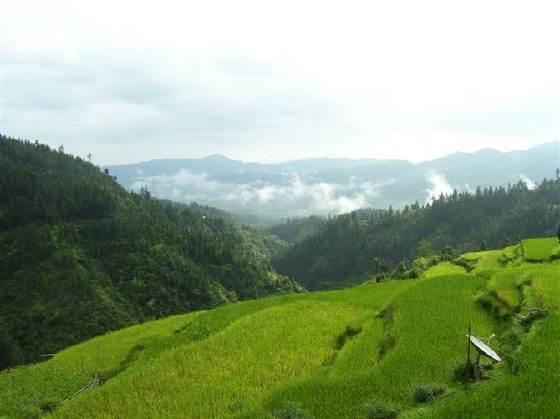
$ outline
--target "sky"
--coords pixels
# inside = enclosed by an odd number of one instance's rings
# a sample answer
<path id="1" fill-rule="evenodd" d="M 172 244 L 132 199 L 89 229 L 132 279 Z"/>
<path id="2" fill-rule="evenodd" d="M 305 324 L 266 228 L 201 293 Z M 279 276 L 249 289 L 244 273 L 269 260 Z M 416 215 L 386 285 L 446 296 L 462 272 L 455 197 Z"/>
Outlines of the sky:
<path id="1" fill-rule="evenodd" d="M 391 158 L 424 161 L 454 152 L 493 148 L 506 152 L 560 139 L 560 55 L 558 51 L 560 4 L 556 1 L 338 1 L 150 1 L 17 1 L 2 1 L 0 16 L 1 83 L 1 130 L 4 135 L 42 141 L 83 157 L 91 153 L 96 164 L 120 164 L 159 158 L 198 157 L 219 153 L 243 161 L 275 162 L 314 157 Z"/>

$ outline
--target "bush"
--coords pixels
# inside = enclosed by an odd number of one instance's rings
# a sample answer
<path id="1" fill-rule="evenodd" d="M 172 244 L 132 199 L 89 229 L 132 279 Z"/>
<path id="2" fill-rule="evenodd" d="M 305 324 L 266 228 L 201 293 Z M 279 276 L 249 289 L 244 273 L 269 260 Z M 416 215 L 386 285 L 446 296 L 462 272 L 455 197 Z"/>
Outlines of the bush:
<path id="1" fill-rule="evenodd" d="M 365 406 L 365 417 L 368 419 L 393 419 L 397 417 L 398 412 L 380 401 L 375 400 L 368 402 Z"/>
<path id="2" fill-rule="evenodd" d="M 59 401 L 58 400 L 49 398 L 49 399 L 42 400 L 39 406 L 42 412 L 45 413 L 53 412 L 58 406 L 59 405 Z"/>
<path id="3" fill-rule="evenodd" d="M 445 387 L 440 385 L 416 385 L 413 389 L 413 400 L 419 403 L 424 403 L 432 401 L 443 394 L 445 391 Z"/>
<path id="4" fill-rule="evenodd" d="M 474 364 L 471 362 L 467 363 L 469 364 L 461 363 L 454 368 L 453 377 L 454 382 L 463 383 L 470 381 L 474 379 Z"/>

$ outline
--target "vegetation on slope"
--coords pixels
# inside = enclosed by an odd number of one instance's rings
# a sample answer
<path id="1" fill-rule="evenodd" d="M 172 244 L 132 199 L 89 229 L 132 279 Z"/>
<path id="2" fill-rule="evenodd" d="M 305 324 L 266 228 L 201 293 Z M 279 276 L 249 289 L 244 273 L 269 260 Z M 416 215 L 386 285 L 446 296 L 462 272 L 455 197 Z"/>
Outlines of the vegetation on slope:
<path id="1" fill-rule="evenodd" d="M 51 417 L 240 417 L 271 418 L 294 417 L 337 418 L 384 417 L 480 417 L 552 417 L 560 408 L 556 390 L 560 384 L 558 357 L 560 347 L 559 284 L 560 262 L 527 263 L 522 254 L 509 248 L 499 251 L 478 252 L 465 258 L 473 260 L 468 274 L 459 260 L 440 263 L 418 280 L 371 282 L 351 289 L 279 296 L 227 305 L 211 310 L 176 316 L 111 333 L 67 349 L 45 363 L 18 368 L 0 373 L 0 399 L 8 401 L 0 406 L 0 417 L 35 417 L 47 413 Z M 505 360 L 495 365 L 483 360 L 483 381 L 466 385 L 455 381 L 457 368 L 464 364 L 466 355 L 465 331 L 470 323 L 475 334 L 484 338 L 494 331 L 499 336 L 491 342 Z M 100 386 L 69 401 L 62 400 L 89 382 L 95 374 L 107 380 Z M 497 304 L 506 309 L 505 316 L 493 309 Z"/>
<path id="2" fill-rule="evenodd" d="M 523 240 L 521 245 L 525 260 L 532 262 L 542 262 L 550 259 L 553 251 L 557 248 L 559 244 L 557 239 L 552 237 L 548 239 L 531 239 Z"/>
<path id="3" fill-rule="evenodd" d="M 292 243 L 301 241 L 317 232 L 329 218 L 314 215 L 312 216 L 297 218 L 288 218 L 285 223 L 278 224 L 268 229 L 269 232 L 288 242 Z"/>
<path id="4" fill-rule="evenodd" d="M 498 379 L 491 380 L 483 385 L 475 386 L 468 392 L 462 392 L 430 409 L 419 411 L 415 417 L 445 418 L 464 417 L 493 418 L 555 418 L 560 410 L 560 400 L 557 395 L 560 384 L 560 307 L 560 264 L 556 261 L 553 265 L 540 264 L 526 267 L 521 277 L 529 278 L 531 282 L 530 292 L 525 291 L 525 310 L 514 317 L 513 324 L 525 321 L 536 313 L 543 313 L 536 317 L 533 327 L 528 335 L 522 340 L 522 344 L 514 348 L 508 347 L 508 338 L 500 346 L 506 350 L 503 355 L 511 366 L 513 373 L 504 374 Z M 514 336 L 520 331 L 514 327 L 504 337 Z M 519 281 L 520 276 L 510 271 L 510 279 Z M 544 308 L 539 311 L 535 309 L 535 304 Z M 540 243 L 545 246 L 546 241 Z"/>
<path id="5" fill-rule="evenodd" d="M 415 257 L 440 253 L 450 246 L 455 254 L 492 247 L 497 248 L 519 243 L 522 238 L 555 234 L 560 216 L 560 180 L 545 180 L 532 190 L 523 182 L 506 187 L 479 189 L 473 194 L 455 192 L 447 196 L 442 195 L 431 203 L 424 206 L 416 203 L 399 211 L 360 210 L 325 221 L 317 233 L 295 244 L 273 262 L 276 269 L 305 285 L 308 289 L 335 288 L 348 277 L 365 274 L 379 274 L 381 266 L 388 266 L 392 269 L 401 263 L 408 266 Z"/>
<path id="6" fill-rule="evenodd" d="M 278 240 L 265 233 L 234 225 L 219 218 L 152 199 L 145 188 L 140 194 L 128 193 L 110 175 L 88 162 L 37 143 L 30 143 L 2 137 L 0 144 L 0 368 L 39 359 L 40 355 L 55 352 L 67 346 L 113 329 L 176 313 L 215 306 L 222 303 L 257 297 L 281 290 L 299 290 L 298 286 L 288 279 L 275 273 L 270 265 L 269 258 L 284 245 Z"/>

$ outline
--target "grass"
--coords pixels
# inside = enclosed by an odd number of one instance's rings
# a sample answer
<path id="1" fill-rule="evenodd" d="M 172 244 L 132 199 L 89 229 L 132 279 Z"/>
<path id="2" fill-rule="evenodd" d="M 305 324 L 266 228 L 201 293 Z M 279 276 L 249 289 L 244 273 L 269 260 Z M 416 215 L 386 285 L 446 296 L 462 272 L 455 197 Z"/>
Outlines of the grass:
<path id="1" fill-rule="evenodd" d="M 393 324 L 384 330 L 383 321 L 378 319 L 340 357 L 334 365 L 318 371 L 310 378 L 294 383 L 271 398 L 267 405 L 271 411 L 288 401 L 296 402 L 317 418 L 353 418 L 362 416 L 363 405 L 374 398 L 402 410 L 415 406 L 412 398 L 413 384 L 437 383 L 451 385 L 453 367 L 465 357 L 465 332 L 470 321 L 482 336 L 492 330 L 492 322 L 472 300 L 472 294 L 485 284 L 482 279 L 464 275 L 441 276 L 418 281 L 416 286 L 396 297 Z M 380 359 L 377 349 L 383 335 L 388 333 L 395 335 L 396 345 Z M 265 417 L 265 411 L 257 411 L 250 417 Z M 457 301 L 467 301 L 467 305 L 457 304 Z"/>
<path id="2" fill-rule="evenodd" d="M 332 355 L 334 340 L 350 321 L 363 316 L 364 310 L 350 304 L 313 301 L 304 301 L 291 304 L 276 306 L 243 318 L 228 328 L 195 346 L 182 346 L 162 353 L 155 364 L 148 365 L 140 370 L 130 370 L 111 381 L 97 391 L 86 395 L 77 403 L 69 403 L 53 417 L 79 416 L 83 411 L 90 412 L 89 417 L 141 417 L 148 412 L 158 412 L 163 417 L 184 417 L 186 412 L 196 412 L 196 417 L 220 417 L 246 414 L 261 404 L 264 397 L 270 392 L 280 388 L 291 380 L 305 376 L 318 367 Z"/>
<path id="3" fill-rule="evenodd" d="M 217 309 L 175 316 L 106 334 L 65 350 L 46 362 L 0 372 L 0 418 L 143 418 L 228 417 L 249 418 L 300 417 L 331 418 L 358 418 L 380 414 L 403 417 L 459 418 L 464 417 L 550 417 L 551 413 L 560 411 L 560 399 L 556 396 L 560 383 L 560 262 L 521 263 L 519 246 L 497 251 L 476 252 L 460 257 L 472 267 L 470 274 L 454 263 L 443 263 L 431 268 L 421 279 L 365 284 L 342 290 L 278 296 L 222 306 Z M 506 348 L 519 361 L 516 375 L 504 361 L 485 374 L 491 379 L 465 387 L 453 382 L 453 370 L 465 360 L 465 332 L 470 322 L 477 336 L 499 335 L 491 344 L 498 350 Z M 68 402 L 62 401 L 88 382 L 96 373 L 107 379 L 103 385 Z M 482 293 L 492 297 L 507 315 L 498 320 L 474 298 Z M 545 253 L 549 239 L 523 241 L 523 252 Z M 445 389 L 445 393 L 426 403 L 419 403 L 418 389 Z M 522 327 L 518 321 L 540 306 L 548 315 Z M 509 327 L 520 337 L 514 346 L 507 339 Z"/>
<path id="4" fill-rule="evenodd" d="M 560 264 L 535 266 L 530 272 L 534 279 L 534 287 L 550 313 L 547 317 L 535 324 L 518 351 L 513 355 L 521 361 L 521 368 L 517 375 L 506 374 L 497 380 L 474 386 L 468 391 L 460 393 L 435 405 L 429 409 L 415 413 L 412 417 L 449 418 L 467 417 L 488 418 L 554 418 L 560 410 L 560 399 L 557 392 L 560 387 L 560 318 L 560 283 L 559 278 Z"/>
<path id="5" fill-rule="evenodd" d="M 554 237 L 555 238 L 550 238 L 528 239 L 522 241 L 522 245 L 524 257 L 526 261 L 531 262 L 540 262 L 547 261 L 550 257 L 552 253 L 558 246 L 558 239 Z"/>
<path id="6" fill-rule="evenodd" d="M 450 262 L 442 262 L 432 267 L 426 271 L 423 275 L 423 277 L 430 277 L 446 275 L 460 274 L 466 272 L 464 267 L 454 264 Z"/>
<path id="7" fill-rule="evenodd" d="M 100 336 L 61 352 L 46 362 L 5 371 L 0 373 L 0 417 L 36 417 L 45 411 L 44 406 L 50 404 L 60 404 L 64 399 L 89 382 L 95 373 L 116 368 L 126 357 L 132 348 L 142 340 L 171 335 L 176 328 L 180 327 L 196 314 L 169 317 L 165 319 L 134 326 L 115 332 Z"/>
<path id="8" fill-rule="evenodd" d="M 507 305 L 510 311 L 514 313 L 519 311 L 522 303 L 523 297 L 522 293 L 523 279 L 528 275 L 529 269 L 526 267 L 516 267 L 509 269 L 500 271 L 494 274 L 490 279 L 487 285 L 487 290 L 494 294 L 500 301 Z"/>
<path id="9" fill-rule="evenodd" d="M 493 250 L 491 251 L 479 252 L 480 256 L 476 265 L 473 271 L 474 274 L 482 276 L 489 277 L 494 273 L 503 268 L 503 264 L 502 260 L 503 251 L 499 250 Z"/>
<path id="10" fill-rule="evenodd" d="M 504 251 L 500 250 L 491 250 L 487 251 L 471 252 L 462 255 L 454 261 L 455 265 L 462 266 L 467 269 L 467 271 L 480 276 L 489 277 L 503 267 L 504 263 Z"/>

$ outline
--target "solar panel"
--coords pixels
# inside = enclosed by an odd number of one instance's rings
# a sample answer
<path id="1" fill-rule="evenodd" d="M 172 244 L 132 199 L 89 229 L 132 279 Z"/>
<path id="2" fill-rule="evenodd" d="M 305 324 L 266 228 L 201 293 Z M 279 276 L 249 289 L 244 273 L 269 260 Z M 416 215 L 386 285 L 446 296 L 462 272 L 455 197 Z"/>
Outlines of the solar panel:
<path id="1" fill-rule="evenodd" d="M 496 361 L 501 361 L 501 357 L 491 348 L 477 337 L 473 335 L 470 335 L 470 342 L 475 346 L 477 350 L 485 355 L 490 358 Z"/>

